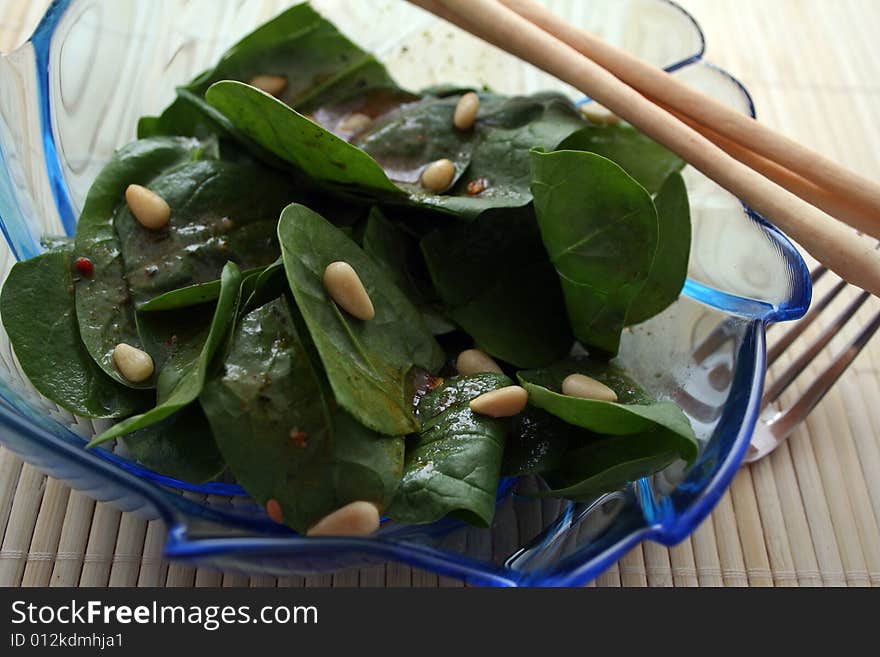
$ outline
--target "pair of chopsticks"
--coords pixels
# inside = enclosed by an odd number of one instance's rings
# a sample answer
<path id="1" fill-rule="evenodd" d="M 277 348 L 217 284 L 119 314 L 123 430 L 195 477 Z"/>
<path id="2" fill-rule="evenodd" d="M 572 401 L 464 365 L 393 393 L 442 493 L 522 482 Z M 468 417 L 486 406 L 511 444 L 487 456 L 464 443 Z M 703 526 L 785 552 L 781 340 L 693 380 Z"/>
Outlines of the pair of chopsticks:
<path id="1" fill-rule="evenodd" d="M 782 229 L 814 257 L 847 281 L 880 297 L 880 254 L 871 243 L 844 224 L 880 240 L 880 185 L 771 130 L 765 126 L 684 85 L 669 74 L 601 40 L 581 28 L 569 24 L 533 0 L 409 0 L 482 39 L 530 63 L 573 86 L 678 155 Z"/>

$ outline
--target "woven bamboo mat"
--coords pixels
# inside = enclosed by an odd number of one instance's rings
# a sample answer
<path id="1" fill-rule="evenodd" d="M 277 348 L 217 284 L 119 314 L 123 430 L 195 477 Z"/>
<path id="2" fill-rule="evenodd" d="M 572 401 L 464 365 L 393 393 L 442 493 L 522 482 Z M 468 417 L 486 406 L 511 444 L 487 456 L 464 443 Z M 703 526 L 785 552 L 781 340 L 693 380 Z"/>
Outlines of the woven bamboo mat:
<path id="1" fill-rule="evenodd" d="M 689 539 L 671 549 L 648 543 L 636 548 L 593 583 L 598 586 L 856 586 L 880 584 L 880 386 L 880 339 L 874 341 L 787 444 L 763 461 L 741 471 L 715 511 Z M 874 178 L 880 177 L 880 59 L 874 40 L 880 29 L 880 3 L 874 0 L 678 0 L 698 18 L 707 34 L 709 59 L 737 74 L 751 91 L 763 121 Z M 391 586 L 418 587 L 461 586 L 460 582 L 397 564 L 311 577 L 250 578 L 187 567 L 163 561 L 164 528 L 94 501 L 41 474 L 0 447 L 0 585 L 55 586 Z M 29 34 L 48 0 L 0 0 L 0 50 L 11 50 Z M 781 401 L 790 404 L 811 378 L 880 305 L 872 298 L 852 323 Z M 827 314 L 828 319 L 857 293 L 849 289 Z M 798 351 L 792 348 L 769 375 L 785 366 Z M 817 296 L 833 284 L 828 275 L 817 288 Z M 823 328 L 822 320 L 805 335 L 808 340 Z"/>

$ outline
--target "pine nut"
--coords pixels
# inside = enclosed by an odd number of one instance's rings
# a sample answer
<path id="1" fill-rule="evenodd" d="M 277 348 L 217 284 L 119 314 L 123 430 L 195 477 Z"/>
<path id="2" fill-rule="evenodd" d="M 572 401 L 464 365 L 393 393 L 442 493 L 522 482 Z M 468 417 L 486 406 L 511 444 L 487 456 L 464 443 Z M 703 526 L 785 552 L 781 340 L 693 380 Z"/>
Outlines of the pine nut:
<path id="1" fill-rule="evenodd" d="M 285 76 L 264 74 L 255 76 L 248 81 L 248 84 L 277 98 L 283 94 L 286 90 L 289 82 Z"/>
<path id="2" fill-rule="evenodd" d="M 490 372 L 502 374 L 503 372 L 499 365 L 488 355 L 483 351 L 476 349 L 469 349 L 460 353 L 456 361 L 456 368 L 460 374 L 465 376 L 480 373 Z"/>
<path id="3" fill-rule="evenodd" d="M 115 348 L 112 355 L 113 362 L 120 374 L 127 380 L 134 383 L 139 383 L 148 380 L 152 375 L 154 371 L 154 364 L 150 355 L 144 351 L 131 346 L 125 343 L 120 343 Z"/>
<path id="4" fill-rule="evenodd" d="M 359 277 L 353 268 L 347 262 L 337 261 L 329 264 L 326 268 L 323 277 L 323 284 L 325 289 L 335 303 L 351 315 L 362 320 L 372 320 L 375 316 L 375 311 L 370 298 Z"/>
<path id="5" fill-rule="evenodd" d="M 436 193 L 441 193 L 447 190 L 452 183 L 455 175 L 455 165 L 448 159 L 440 159 L 428 165 L 421 174 L 421 183 L 423 187 L 429 191 Z"/>
<path id="6" fill-rule="evenodd" d="M 594 101 L 582 106 L 581 111 L 584 116 L 593 123 L 600 125 L 614 125 L 620 122 L 619 117 L 603 106 Z"/>
<path id="7" fill-rule="evenodd" d="M 453 121 L 454 125 L 458 130 L 465 131 L 470 130 L 473 126 L 476 120 L 480 105 L 480 101 L 478 95 L 473 92 L 469 92 L 462 95 L 457 104 L 454 113 Z"/>
<path id="8" fill-rule="evenodd" d="M 581 374 L 571 374 L 565 378 L 562 384 L 561 389 L 564 395 L 586 399 L 590 399 L 611 402 L 616 402 L 619 398 L 614 390 L 597 380 Z"/>
<path id="9" fill-rule="evenodd" d="M 379 528 L 380 522 L 379 510 L 375 504 L 365 501 L 357 501 L 346 505 L 324 517 L 320 520 L 306 532 L 307 536 L 366 536 L 373 533 Z"/>
<path id="10" fill-rule="evenodd" d="M 526 407 L 528 400 L 528 393 L 523 387 L 513 385 L 485 393 L 470 401 L 469 407 L 475 413 L 497 418 L 514 416 L 522 412 Z"/>
<path id="11" fill-rule="evenodd" d="M 126 188 L 125 196 L 128 207 L 135 219 L 144 227 L 151 230 L 159 230 L 168 224 L 170 218 L 171 210 L 167 202 L 154 192 L 140 185 L 132 184 Z"/>
<path id="12" fill-rule="evenodd" d="M 344 132 L 353 134 L 361 132 L 369 127 L 373 121 L 368 115 L 362 113 L 357 112 L 350 114 L 340 121 L 337 127 L 337 130 Z"/>

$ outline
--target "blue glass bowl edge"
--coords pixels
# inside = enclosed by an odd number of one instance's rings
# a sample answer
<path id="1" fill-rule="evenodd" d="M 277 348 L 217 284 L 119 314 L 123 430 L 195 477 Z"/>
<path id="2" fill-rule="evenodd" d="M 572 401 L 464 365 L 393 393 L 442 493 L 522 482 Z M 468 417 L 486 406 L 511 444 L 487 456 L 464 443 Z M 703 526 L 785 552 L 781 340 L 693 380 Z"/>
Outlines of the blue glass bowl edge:
<path id="1" fill-rule="evenodd" d="M 737 470 L 748 443 L 748 439 L 757 417 L 756 403 L 760 396 L 760 381 L 756 389 L 753 385 L 749 411 L 736 443 L 710 484 L 686 511 L 676 516 L 676 522 L 643 527 L 631 533 L 600 556 L 580 566 L 570 563 L 577 555 L 568 558 L 552 573 L 531 574 L 515 573 L 464 560 L 449 574 L 466 575 L 489 578 L 490 583 L 501 585 L 546 585 L 552 583 L 580 583 L 595 576 L 641 540 L 652 539 L 668 544 L 683 539 L 710 512 Z M 204 508 L 140 480 L 136 474 L 122 472 L 105 462 L 102 474 L 136 490 L 170 526 L 167 552 L 171 557 L 200 559 L 211 552 L 186 536 L 186 523 L 180 516 L 192 514 L 204 517 Z M 763 345 L 763 324 L 801 317 L 809 305 L 809 279 L 805 264 L 793 246 L 783 234 L 757 214 L 746 210 L 772 234 L 788 263 L 793 285 L 792 293 L 787 301 L 775 308 L 767 307 L 760 316 L 751 307 L 749 311 Z M 442 571 L 459 557 L 446 552 L 435 555 L 433 549 L 416 550 L 411 546 L 393 545 L 391 550 L 376 541 L 345 541 L 344 545 L 333 539 L 333 549 L 360 552 L 375 552 Z M 37 58 L 37 69 L 42 97 L 48 98 L 47 58 L 49 41 L 58 21 L 71 0 L 55 0 L 32 38 Z M 56 155 L 54 176 L 51 162 L 47 162 L 53 192 L 65 229 L 72 231 L 73 214 Z M 692 297 L 729 310 L 729 301 L 722 292 L 697 284 L 687 291 Z M 48 155 L 55 154 L 48 103 L 44 101 L 45 116 L 41 116 L 44 130 L 44 146 L 49 139 Z M 671 67 L 676 69 L 702 60 L 705 41 L 698 54 Z M 242 539 L 227 539 L 226 550 L 248 546 Z M 764 352 L 760 349 L 761 364 L 752 371 L 762 380 Z M 4 408 L 0 408 L 0 420 L 11 420 Z M 701 32 L 699 24 L 689 13 L 679 7 Z M 57 438 L 46 432 L 49 442 L 57 442 Z M 82 450 L 70 456 L 84 457 Z M 309 550 L 318 545 L 310 539 Z M 98 461 L 93 461 L 85 467 L 95 467 Z M 663 1 L 679 6 L 670 0 Z"/>

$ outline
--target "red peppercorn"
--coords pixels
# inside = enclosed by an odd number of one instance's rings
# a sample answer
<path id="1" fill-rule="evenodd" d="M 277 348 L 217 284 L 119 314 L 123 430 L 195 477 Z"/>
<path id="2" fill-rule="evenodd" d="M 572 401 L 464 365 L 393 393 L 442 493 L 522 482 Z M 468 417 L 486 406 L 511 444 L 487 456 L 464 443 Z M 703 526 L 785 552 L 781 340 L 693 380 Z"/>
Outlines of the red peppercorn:
<path id="1" fill-rule="evenodd" d="M 75 259 L 74 266 L 76 270 L 80 275 L 88 277 L 91 276 L 94 270 L 93 264 L 88 258 L 82 257 Z"/>
<path id="2" fill-rule="evenodd" d="M 307 447 L 308 438 L 308 434 L 304 431 L 297 429 L 292 429 L 289 434 L 289 439 L 292 444 L 301 449 Z"/>
<path id="3" fill-rule="evenodd" d="M 481 177 L 471 181 L 467 184 L 467 191 L 470 196 L 475 196 L 480 194 L 487 189 L 489 185 L 489 181 L 485 178 Z"/>

